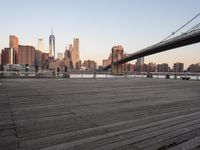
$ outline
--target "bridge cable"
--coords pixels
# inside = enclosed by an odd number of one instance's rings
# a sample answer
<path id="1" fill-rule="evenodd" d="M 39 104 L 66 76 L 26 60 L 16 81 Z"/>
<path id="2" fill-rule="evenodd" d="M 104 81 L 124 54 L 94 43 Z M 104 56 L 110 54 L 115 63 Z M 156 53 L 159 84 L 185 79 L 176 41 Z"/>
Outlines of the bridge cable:
<path id="1" fill-rule="evenodd" d="M 168 36 L 164 39 L 160 42 L 162 42 L 165 41 L 170 38 L 170 37 L 174 35 L 186 26 L 190 23 L 195 19 L 200 16 L 200 14 L 199 12 L 196 16 L 191 19 L 185 24 L 178 29 L 174 32 L 172 32 L 172 34 Z"/>
<path id="2" fill-rule="evenodd" d="M 186 33 L 191 32 L 197 30 L 198 30 L 199 26 L 200 28 L 200 23 L 197 24 L 188 30 L 187 29 Z"/>
<path id="3" fill-rule="evenodd" d="M 174 32 L 172 32 L 172 34 L 166 37 L 166 38 L 159 42 L 151 46 L 149 46 L 153 48 L 161 44 L 172 36 L 174 35 L 186 26 L 190 23 L 195 19 L 200 16 L 200 14 L 199 12 L 196 16 L 191 19 L 185 24 L 178 29 Z M 199 23 L 190 29 L 192 29 L 192 32 L 193 30 L 198 28 L 200 25 L 200 23 Z M 190 30 L 189 28 L 188 32 Z M 187 31 L 186 33 L 188 33 Z"/>

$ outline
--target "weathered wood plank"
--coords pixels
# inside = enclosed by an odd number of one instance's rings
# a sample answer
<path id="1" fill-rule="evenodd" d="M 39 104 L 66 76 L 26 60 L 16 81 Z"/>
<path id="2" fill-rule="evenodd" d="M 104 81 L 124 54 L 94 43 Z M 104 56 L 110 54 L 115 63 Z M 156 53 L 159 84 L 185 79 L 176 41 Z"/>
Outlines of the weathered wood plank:
<path id="1" fill-rule="evenodd" d="M 121 150 L 136 149 L 155 149 L 175 142 L 180 143 L 185 140 L 189 140 L 197 136 L 200 126 L 200 103 L 199 99 L 200 95 L 200 82 L 172 80 L 120 79 L 97 80 L 85 79 L 56 80 L 56 79 L 9 79 L 4 81 L 0 89 L 0 130 L 3 130 L 0 134 L 0 139 L 7 139 L 8 143 L 3 146 L 13 146 L 13 150 L 18 145 L 18 149 L 68 149 L 80 150 L 87 149 L 117 149 Z M 16 138 L 8 139 L 12 136 Z"/>
<path id="2" fill-rule="evenodd" d="M 200 145 L 200 137 L 196 137 L 194 138 L 189 140 L 174 147 L 169 149 L 170 150 L 184 150 L 182 149 L 186 150 L 189 150 L 196 147 Z"/>

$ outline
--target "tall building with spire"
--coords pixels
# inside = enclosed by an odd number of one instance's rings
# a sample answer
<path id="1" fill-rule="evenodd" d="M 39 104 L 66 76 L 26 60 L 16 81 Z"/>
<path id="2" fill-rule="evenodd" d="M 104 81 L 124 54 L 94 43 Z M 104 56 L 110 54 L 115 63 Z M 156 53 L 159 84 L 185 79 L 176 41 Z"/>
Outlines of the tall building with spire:
<path id="1" fill-rule="evenodd" d="M 53 34 L 53 27 L 52 30 L 50 37 L 49 35 L 49 56 L 55 58 L 55 36 Z"/>

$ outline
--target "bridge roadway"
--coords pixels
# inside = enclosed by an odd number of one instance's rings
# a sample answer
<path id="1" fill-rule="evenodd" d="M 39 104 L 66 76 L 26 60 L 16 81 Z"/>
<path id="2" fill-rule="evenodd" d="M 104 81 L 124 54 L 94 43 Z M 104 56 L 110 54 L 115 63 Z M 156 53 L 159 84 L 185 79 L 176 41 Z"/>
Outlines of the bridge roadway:
<path id="1" fill-rule="evenodd" d="M 62 149 L 69 150 L 140 150 L 162 150 L 166 149 L 173 150 L 189 149 L 194 150 L 200 149 L 200 81 L 187 81 L 159 79 L 5 79 L 0 81 L 0 150 L 31 150 L 35 149 L 50 150 L 58 150 Z"/>
<path id="2" fill-rule="evenodd" d="M 116 65 L 122 64 L 130 61 L 135 59 L 150 55 L 158 53 L 169 50 L 185 46 L 193 44 L 200 42 L 200 31 L 199 29 L 188 33 L 185 33 L 181 35 L 175 37 L 165 41 L 163 41 L 154 45 L 148 47 L 136 52 L 129 55 L 113 63 Z M 102 69 L 106 70 L 110 68 L 111 68 L 111 64 L 106 66 Z"/>

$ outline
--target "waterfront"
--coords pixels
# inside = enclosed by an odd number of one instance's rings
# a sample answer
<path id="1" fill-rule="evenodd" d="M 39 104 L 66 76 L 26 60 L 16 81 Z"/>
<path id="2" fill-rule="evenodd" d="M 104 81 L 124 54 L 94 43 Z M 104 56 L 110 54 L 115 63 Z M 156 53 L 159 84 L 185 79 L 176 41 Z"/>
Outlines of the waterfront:
<path id="1" fill-rule="evenodd" d="M 53 79 L 0 79 L 0 112 L 1 118 L 0 122 L 1 126 L 0 145 L 3 149 L 39 149 L 54 150 L 63 149 L 88 150 L 92 149 L 105 150 L 114 149 L 127 150 L 134 149 L 132 150 L 142 149 L 153 150 L 165 147 L 174 147 L 184 145 L 193 142 L 192 148 L 196 147 L 199 142 L 200 130 L 200 103 L 199 99 L 200 95 L 200 82 L 196 81 L 169 80 L 163 79 L 132 78 L 122 79 L 117 78 L 107 79 L 70 79 L 57 78 Z"/>
<path id="2" fill-rule="evenodd" d="M 168 79 L 180 79 L 183 77 L 187 77 L 191 80 L 200 80 L 200 73 L 184 72 L 176 72 L 178 73 L 172 72 L 148 72 L 150 73 L 144 72 L 129 72 L 122 74 L 118 75 L 114 75 L 110 73 L 112 72 L 100 72 L 82 71 L 78 71 L 64 72 L 52 73 L 54 72 L 49 70 L 47 71 L 41 71 L 36 74 L 36 72 L 28 72 L 4 71 L 0 71 L 0 78 L 43 78 L 74 78 L 78 79 L 83 78 L 104 78 L 102 79 L 109 78 L 147 78 L 148 75 L 151 75 L 150 79 L 151 78 L 164 79 L 168 76 L 167 80 Z"/>

